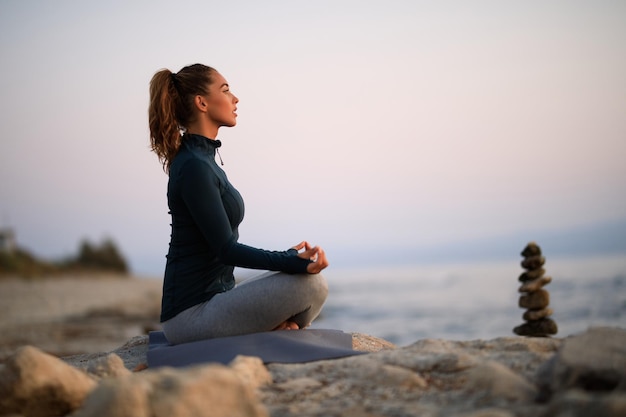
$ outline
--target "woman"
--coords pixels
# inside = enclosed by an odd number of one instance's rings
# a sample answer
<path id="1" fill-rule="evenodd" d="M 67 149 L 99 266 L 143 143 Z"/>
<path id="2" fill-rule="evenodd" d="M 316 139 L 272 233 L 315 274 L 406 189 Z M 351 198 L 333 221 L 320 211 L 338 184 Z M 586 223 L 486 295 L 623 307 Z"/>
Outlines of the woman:
<path id="1" fill-rule="evenodd" d="M 244 218 L 243 199 L 214 160 L 221 143 L 216 138 L 220 127 L 236 126 L 236 107 L 239 100 L 231 91 L 224 77 L 211 67 L 195 63 L 174 74 L 166 69 L 156 72 L 150 83 L 149 125 L 152 150 L 157 154 L 169 176 L 167 196 L 172 222 L 172 230 L 164 278 L 161 317 L 163 331 L 170 342 L 176 344 L 209 338 L 229 336 L 272 330 L 299 329 L 308 326 L 318 315 L 329 291 L 325 279 L 319 274 L 328 264 L 324 251 L 319 247 L 311 247 L 305 240 L 286 251 L 267 251 L 238 243 L 238 226 Z M 235 286 L 233 271 L 235 266 L 273 271 Z"/>

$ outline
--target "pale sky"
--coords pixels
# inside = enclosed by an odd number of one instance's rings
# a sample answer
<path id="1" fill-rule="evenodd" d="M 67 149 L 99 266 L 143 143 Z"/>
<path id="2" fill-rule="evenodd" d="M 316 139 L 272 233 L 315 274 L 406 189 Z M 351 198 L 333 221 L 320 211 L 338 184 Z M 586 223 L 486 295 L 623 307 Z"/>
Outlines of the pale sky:
<path id="1" fill-rule="evenodd" d="M 170 233 L 166 199 L 167 177 L 149 146 L 147 122 L 148 84 L 154 72 L 164 67 L 175 71 L 197 61 L 214 67 L 224 75 L 240 100 L 236 128 L 220 130 L 225 171 L 246 202 L 246 218 L 240 229 L 241 243 L 280 251 L 304 239 L 327 248 L 331 264 L 347 251 L 374 250 L 406 245 L 421 247 L 543 229 L 561 230 L 626 218 L 626 3 L 622 1 L 306 1 L 302 0 L 230 2 L 184 1 L 109 1 L 105 2 L 0 0 L 0 227 L 13 227 L 20 244 L 41 256 L 57 257 L 75 253 L 82 237 L 97 242 L 108 235 L 117 242 L 137 273 L 161 274 Z"/>

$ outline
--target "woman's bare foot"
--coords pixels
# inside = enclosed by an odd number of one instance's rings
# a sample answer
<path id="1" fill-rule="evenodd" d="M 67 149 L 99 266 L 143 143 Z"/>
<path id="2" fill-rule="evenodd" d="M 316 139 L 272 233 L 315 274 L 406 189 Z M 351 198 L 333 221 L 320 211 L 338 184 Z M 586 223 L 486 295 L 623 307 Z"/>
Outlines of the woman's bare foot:
<path id="1" fill-rule="evenodd" d="M 299 328 L 298 324 L 294 322 L 290 321 L 286 321 L 282 323 L 272 330 L 298 330 Z"/>

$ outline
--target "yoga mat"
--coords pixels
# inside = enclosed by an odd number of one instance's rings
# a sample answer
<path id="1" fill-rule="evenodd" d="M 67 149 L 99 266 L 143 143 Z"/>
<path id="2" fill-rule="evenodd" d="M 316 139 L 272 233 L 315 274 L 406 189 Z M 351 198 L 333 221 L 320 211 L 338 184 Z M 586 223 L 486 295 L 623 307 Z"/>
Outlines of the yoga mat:
<path id="1" fill-rule="evenodd" d="M 175 345 L 170 345 L 162 331 L 154 331 L 149 333 L 149 349 L 147 354 L 148 366 L 154 368 L 163 366 L 178 367 L 214 362 L 228 364 L 238 355 L 261 357 L 264 363 L 299 363 L 350 356 L 366 353 L 352 350 L 352 335 L 339 330 L 317 329 L 305 329 L 301 330 L 287 330 L 257 333 L 228 337 L 210 339 Z"/>

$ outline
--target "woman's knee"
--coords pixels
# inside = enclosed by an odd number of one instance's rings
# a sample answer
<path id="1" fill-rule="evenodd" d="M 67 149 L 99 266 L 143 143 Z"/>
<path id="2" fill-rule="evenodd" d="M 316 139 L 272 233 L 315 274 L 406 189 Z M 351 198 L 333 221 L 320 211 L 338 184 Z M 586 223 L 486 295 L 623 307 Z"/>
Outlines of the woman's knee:
<path id="1" fill-rule="evenodd" d="M 320 290 L 324 295 L 324 300 L 327 297 L 329 292 L 328 283 L 325 277 L 321 274 L 317 274 L 315 275 L 318 280 L 318 284 L 320 288 Z"/>
<path id="2" fill-rule="evenodd" d="M 321 305 L 325 302 L 329 292 L 327 280 L 325 278 L 322 274 L 309 274 L 297 278 L 301 278 L 308 284 L 307 293 L 311 295 L 315 302 Z"/>

